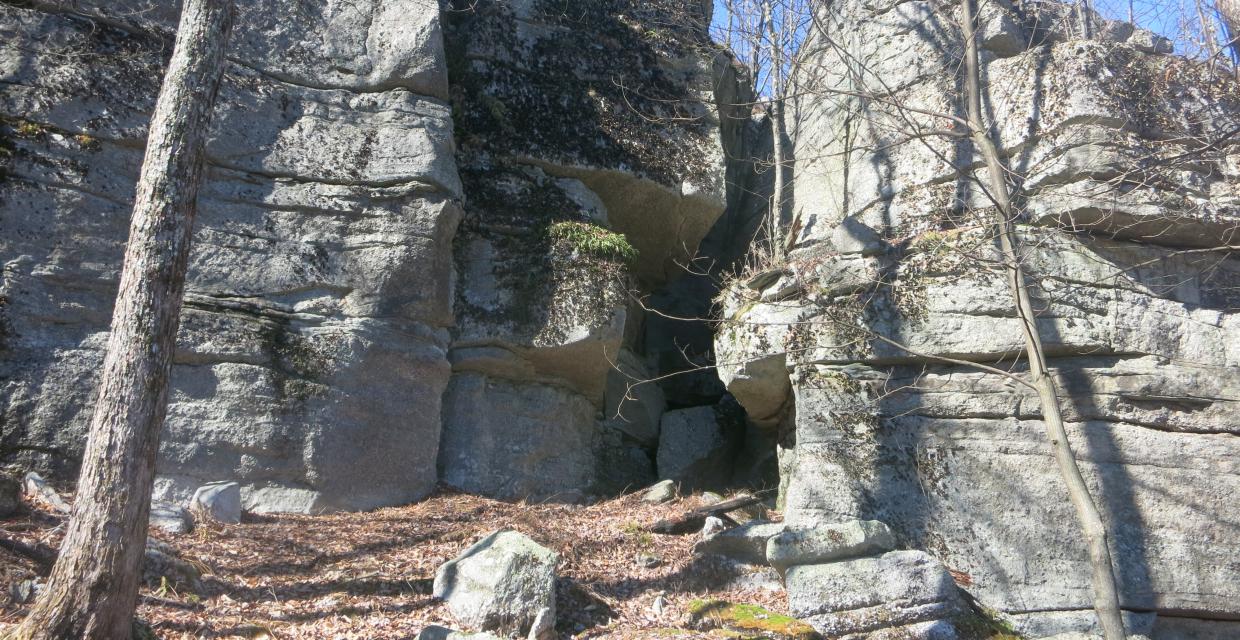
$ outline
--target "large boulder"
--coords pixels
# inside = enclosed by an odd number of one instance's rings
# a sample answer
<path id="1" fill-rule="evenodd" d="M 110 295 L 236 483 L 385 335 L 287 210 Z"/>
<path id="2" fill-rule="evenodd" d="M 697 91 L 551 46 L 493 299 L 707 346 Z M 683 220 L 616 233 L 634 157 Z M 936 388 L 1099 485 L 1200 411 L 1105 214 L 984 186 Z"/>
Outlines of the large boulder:
<path id="1" fill-rule="evenodd" d="M 504 634 L 522 634 L 528 631 L 544 609 L 551 611 L 550 618 L 554 621 L 557 554 L 539 545 L 525 535 L 509 530 L 500 530 L 487 536 L 438 569 L 434 581 L 433 594 L 446 602 L 449 609 L 458 620 L 469 627 Z"/>
<path id="2" fill-rule="evenodd" d="M 662 390 L 648 370 L 631 351 L 625 349 L 620 352 L 608 374 L 604 417 L 614 428 L 618 429 L 643 446 L 653 448 L 658 444 L 661 417 L 666 407 L 666 401 Z"/>
<path id="3" fill-rule="evenodd" d="M 784 530 L 785 524 L 754 520 L 713 536 L 700 543 L 697 548 L 700 552 L 724 556 L 747 563 L 760 564 L 766 560 L 766 551 L 770 540 L 780 535 Z"/>

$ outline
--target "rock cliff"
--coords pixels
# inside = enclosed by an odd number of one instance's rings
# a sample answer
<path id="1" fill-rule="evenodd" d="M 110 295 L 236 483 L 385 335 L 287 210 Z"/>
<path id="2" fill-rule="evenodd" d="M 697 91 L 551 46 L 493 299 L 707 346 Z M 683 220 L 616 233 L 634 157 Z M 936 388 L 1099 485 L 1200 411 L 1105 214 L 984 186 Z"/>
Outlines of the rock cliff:
<path id="1" fill-rule="evenodd" d="M 237 480 L 252 510 L 307 511 L 366 508 L 418 499 L 441 479 L 463 489 L 503 497 L 572 497 L 651 482 L 665 396 L 651 378 L 640 297 L 675 279 L 737 191 L 727 186 L 727 154 L 740 155 L 744 85 L 727 55 L 706 37 L 710 5 L 694 0 L 596 2 L 570 8 L 545 0 L 444 4 L 410 1 L 272 7 L 243 0 L 210 143 L 158 481 L 158 497 L 181 500 L 207 480 Z M 178 10 L 175 1 L 137 0 L 125 3 L 1 4 L 3 94 L 0 279 L 0 409 L 3 459 L 73 478 L 89 414 L 146 126 Z M 649 341 L 666 351 L 671 339 Z"/>
<path id="2" fill-rule="evenodd" d="M 210 142 L 160 463 L 159 496 L 181 499 L 207 480 L 239 480 L 249 508 L 299 511 L 371 507 L 418 499 L 435 486 L 440 401 L 449 377 L 447 326 L 452 323 L 451 242 L 461 214 L 439 9 L 421 0 L 310 5 L 242 1 Z M 171 39 L 178 2 L 75 2 L 73 12 L 35 2 L 35 8 L 0 3 L 0 143 L 0 264 L 0 327 L 0 425 L 4 458 L 72 476 L 78 463 L 108 325 L 145 132 Z"/>
<path id="3" fill-rule="evenodd" d="M 929 551 L 964 580 L 981 603 L 1009 614 L 1017 629 L 1034 637 L 1091 630 L 1094 623 L 1086 548 L 1046 442 L 1036 395 L 1009 380 L 968 366 L 965 360 L 1023 372 L 1021 332 L 986 224 L 988 201 L 972 177 L 982 163 L 967 143 L 936 133 L 952 123 L 931 113 L 960 114 L 960 40 L 951 13 L 928 1 L 838 2 L 822 16 L 832 39 L 797 79 L 801 98 L 795 108 L 795 247 L 787 262 L 740 280 L 724 296 L 726 322 L 716 339 L 721 377 L 754 419 L 779 432 L 782 501 L 795 526 L 873 518 L 890 524 L 905 546 Z M 1073 446 L 1107 522 L 1131 631 L 1163 637 L 1225 637 L 1238 632 L 1235 623 L 1197 621 L 1235 618 L 1238 523 L 1224 513 L 1240 486 L 1237 391 L 1240 387 L 1240 327 L 1235 290 L 1240 264 L 1231 252 L 1210 250 L 1240 238 L 1240 174 L 1226 136 L 1240 123 L 1240 90 L 1234 82 L 1168 52 L 1169 43 L 1128 26 L 1098 20 L 1100 35 L 1087 41 L 1043 14 L 998 3 L 987 8 L 982 35 L 987 110 L 1021 195 L 1023 260 L 1036 285 L 1038 325 L 1062 393 Z M 822 626 L 842 624 L 847 612 L 827 610 Z"/>
<path id="4" fill-rule="evenodd" d="M 444 482 L 466 490 L 504 498 L 569 496 L 641 486 L 655 480 L 654 452 L 665 402 L 644 351 L 642 296 L 679 275 L 727 204 L 727 152 L 736 150 L 740 88 L 729 58 L 706 38 L 709 4 L 682 0 L 608 0 L 570 5 L 542 0 L 462 2 L 446 11 L 453 102 L 465 196 L 465 220 L 455 240 L 458 284 L 451 359 L 454 374 L 445 398 L 444 439 L 439 461 Z"/>
<path id="5" fill-rule="evenodd" d="M 981 161 L 937 113 L 959 114 L 961 45 L 950 5 L 920 0 L 840 0 L 823 9 L 790 105 L 792 249 L 785 263 L 762 263 L 751 245 L 771 191 L 769 127 L 732 59 L 707 38 L 712 3 L 695 0 L 355 0 L 295 4 L 236 0 L 240 13 L 211 134 L 156 490 L 157 497 L 182 502 L 207 481 L 237 481 L 248 511 L 358 510 L 419 500 L 440 482 L 489 497 L 575 500 L 673 478 L 686 487 L 764 483 L 776 470 L 790 537 L 873 526 L 885 540 L 831 563 L 806 561 L 782 567 L 794 613 L 835 636 L 967 637 L 960 586 L 1031 638 L 1094 631 L 1085 549 L 1046 444 L 1035 395 L 969 362 L 1023 373 L 1021 335 L 986 226 L 987 196 L 972 178 Z M 1132 26 L 1095 18 L 1093 38 L 1083 39 L 1064 4 L 990 2 L 983 11 L 986 109 L 1022 200 L 1019 230 L 1073 444 L 1109 526 L 1130 629 L 1160 639 L 1240 636 L 1240 525 L 1231 508 L 1240 492 L 1240 259 L 1217 247 L 1240 243 L 1240 164 L 1231 138 L 1240 127 L 1238 83 L 1171 53 L 1171 43 Z M 145 135 L 179 3 L 172 0 L 0 3 L 0 461 L 71 479 L 77 470 L 106 334 Z"/>

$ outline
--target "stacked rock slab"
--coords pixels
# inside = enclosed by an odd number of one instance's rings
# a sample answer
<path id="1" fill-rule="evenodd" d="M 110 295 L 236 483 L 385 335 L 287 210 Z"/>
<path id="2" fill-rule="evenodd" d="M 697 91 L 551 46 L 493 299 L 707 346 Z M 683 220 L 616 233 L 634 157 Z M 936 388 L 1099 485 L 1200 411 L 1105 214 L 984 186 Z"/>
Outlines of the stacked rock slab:
<path id="1" fill-rule="evenodd" d="M 451 323 L 451 240 L 460 215 L 446 68 L 437 5 L 419 0 L 304 3 L 237 1 L 238 19 L 210 135 L 157 482 L 157 495 L 179 503 L 204 480 L 238 480 L 248 509 L 299 511 L 372 507 L 417 499 L 434 488 L 440 401 L 449 373 L 446 326 Z M 41 3 L 0 5 L 0 288 L 0 414 L 4 459 L 49 468 L 71 478 L 81 451 L 101 361 L 146 131 L 180 3 L 160 0 L 77 2 L 62 11 Z"/>
<path id="2" fill-rule="evenodd" d="M 451 359 L 454 374 L 445 399 L 443 447 L 439 459 L 443 480 L 459 488 L 496 497 L 569 497 L 597 489 L 614 490 L 644 486 L 654 480 L 652 455 L 665 402 L 649 371 L 639 349 L 641 312 L 628 293 L 634 288 L 646 290 L 671 278 L 725 208 L 725 161 L 715 89 L 732 81 L 728 61 L 709 41 L 704 3 L 694 0 L 610 0 L 568 4 L 548 0 L 453 2 L 447 36 L 459 161 L 464 185 L 465 220 L 455 241 L 458 287 Z"/>
<path id="3" fill-rule="evenodd" d="M 717 352 L 722 378 L 751 415 L 781 423 L 782 498 L 793 526 L 860 518 L 886 521 L 904 546 L 927 551 L 964 576 L 980 603 L 1005 613 L 1029 637 L 1096 631 L 1086 547 L 1047 444 L 1036 395 L 1000 376 L 934 359 L 940 356 L 1023 370 L 1021 333 L 1002 274 L 984 264 L 998 258 L 985 235 L 986 198 L 951 165 L 971 171 L 980 164 L 968 144 L 946 136 L 909 135 L 910 122 L 926 131 L 943 129 L 947 121 L 898 109 L 898 105 L 959 114 L 959 37 L 952 12 L 933 2 L 835 2 L 822 19 L 838 38 L 805 68 L 797 125 L 795 199 L 801 227 L 790 260 L 729 290 Z M 1239 547 L 1240 524 L 1227 516 L 1240 490 L 1240 317 L 1237 313 L 1240 259 L 1209 249 L 1240 238 L 1240 169 L 1224 136 L 1240 124 L 1240 89 L 1233 80 L 1166 52 L 1165 43 L 1113 22 L 1086 41 L 1045 16 L 990 2 L 982 30 L 986 109 L 1020 187 L 1025 265 L 1035 284 L 1040 328 L 1061 393 L 1071 441 L 1110 532 L 1116 573 L 1133 630 L 1165 638 L 1240 635 Z"/>

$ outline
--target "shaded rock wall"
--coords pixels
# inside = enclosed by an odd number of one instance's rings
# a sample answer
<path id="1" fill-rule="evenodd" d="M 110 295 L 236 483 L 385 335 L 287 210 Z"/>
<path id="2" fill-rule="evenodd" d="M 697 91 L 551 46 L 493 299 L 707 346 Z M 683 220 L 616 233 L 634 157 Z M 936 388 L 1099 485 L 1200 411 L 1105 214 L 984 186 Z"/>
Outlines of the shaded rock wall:
<path id="1" fill-rule="evenodd" d="M 453 74 L 452 97 L 465 189 L 465 220 L 455 242 L 458 274 L 457 321 L 451 352 L 454 374 L 447 396 L 440 469 L 446 483 L 499 498 L 564 496 L 639 486 L 654 480 L 654 449 L 666 400 L 654 383 L 642 337 L 643 310 L 633 297 L 676 278 L 727 204 L 725 147 L 734 148 L 737 80 L 729 59 L 707 37 L 709 3 L 692 0 L 565 2 L 520 0 L 513 2 L 460 2 L 449 6 L 447 41 Z M 483 423 L 494 423 L 494 437 L 480 437 Z M 619 255 L 619 245 L 630 247 L 637 257 Z"/>
<path id="2" fill-rule="evenodd" d="M 242 1 L 210 138 L 157 486 L 161 497 L 182 498 L 205 480 L 238 480 L 248 508 L 301 511 L 371 507 L 414 500 L 434 487 L 441 396 L 449 376 L 447 327 L 451 322 L 451 242 L 461 211 L 438 8 L 421 0 L 273 4 Z M 0 163 L 0 325 L 0 453 L 6 461 L 45 467 L 71 478 L 76 469 L 92 404 L 145 136 L 179 2 L 76 2 L 74 12 L 0 4 Z"/>
<path id="3" fill-rule="evenodd" d="M 981 164 L 967 142 L 925 133 L 951 122 L 899 107 L 959 114 L 961 44 L 950 12 L 933 3 L 897 0 L 879 3 L 840 2 L 823 16 L 835 39 L 798 79 L 804 98 L 795 107 L 796 170 L 794 211 L 801 228 L 790 261 L 738 283 L 724 298 L 726 321 L 716 339 L 721 378 L 754 419 L 779 427 L 783 502 L 795 526 L 871 517 L 889 523 L 908 547 L 925 549 L 968 578 L 968 590 L 1034 638 L 1094 628 L 1086 550 L 1045 439 L 1036 398 L 1004 378 L 933 359 L 941 355 L 1022 371 L 1020 330 L 986 225 L 987 199 L 967 177 Z M 1102 21 L 1097 40 L 1084 41 L 1053 19 L 999 4 L 984 14 L 986 109 L 1020 189 L 1025 257 L 1041 310 L 1038 324 L 1061 389 L 1073 445 L 1112 534 L 1111 545 L 1132 630 L 1160 637 L 1225 637 L 1236 632 L 1238 551 L 1233 543 L 1240 529 L 1229 505 L 1240 490 L 1240 406 L 1240 318 L 1236 314 L 1240 263 L 1231 253 L 1201 250 L 1237 241 L 1240 180 L 1233 143 L 1219 141 L 1240 123 L 1240 90 L 1234 81 L 1174 55 L 1149 34 Z"/>

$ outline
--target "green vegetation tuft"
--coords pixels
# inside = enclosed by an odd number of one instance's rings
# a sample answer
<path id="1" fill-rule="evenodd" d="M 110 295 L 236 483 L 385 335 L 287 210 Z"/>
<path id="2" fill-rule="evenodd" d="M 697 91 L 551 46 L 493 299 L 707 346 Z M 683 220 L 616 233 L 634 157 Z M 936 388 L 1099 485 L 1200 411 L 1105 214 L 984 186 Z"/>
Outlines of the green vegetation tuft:
<path id="1" fill-rule="evenodd" d="M 772 612 L 758 605 L 733 603 L 721 600 L 694 600 L 688 604 L 688 614 L 698 624 L 708 623 L 713 626 L 722 627 L 741 632 L 747 637 L 754 637 L 748 634 L 759 634 L 755 637 L 765 637 L 799 640 L 809 640 L 821 637 L 809 624 L 788 616 Z"/>
<path id="2" fill-rule="evenodd" d="M 551 224 L 547 229 L 548 234 L 554 241 L 565 243 L 579 253 L 601 260 L 631 264 L 637 259 L 638 253 L 623 234 L 613 232 L 601 227 L 589 223 L 572 221 L 564 221 Z"/>

